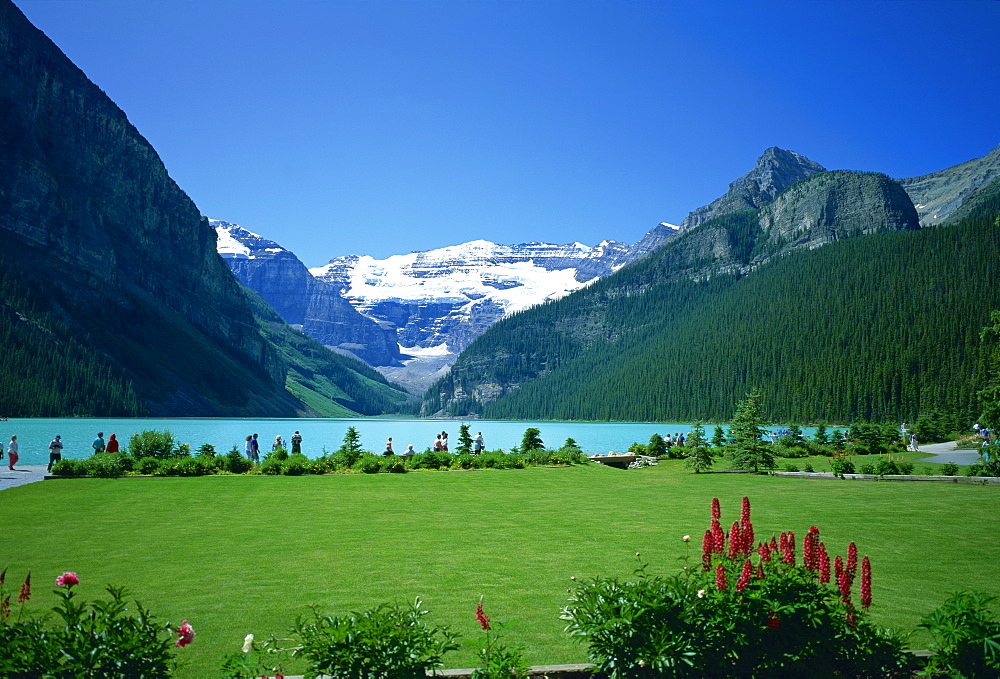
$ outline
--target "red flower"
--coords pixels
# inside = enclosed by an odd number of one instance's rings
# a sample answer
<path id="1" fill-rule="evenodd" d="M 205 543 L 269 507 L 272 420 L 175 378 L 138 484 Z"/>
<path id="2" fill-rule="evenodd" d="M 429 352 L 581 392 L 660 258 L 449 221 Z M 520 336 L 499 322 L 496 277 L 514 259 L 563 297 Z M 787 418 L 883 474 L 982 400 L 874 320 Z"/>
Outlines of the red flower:
<path id="1" fill-rule="evenodd" d="M 742 497 L 741 516 L 741 523 L 746 523 L 750 522 L 750 502 L 747 496 Z"/>
<path id="2" fill-rule="evenodd" d="M 766 622 L 767 627 L 772 630 L 776 630 L 780 628 L 780 621 L 774 609 L 771 610 Z"/>
<path id="3" fill-rule="evenodd" d="M 721 519 L 721 513 L 720 504 L 717 497 L 712 500 L 711 514 L 712 518 L 717 521 Z"/>
<path id="4" fill-rule="evenodd" d="M 785 548 L 783 551 L 782 562 L 794 566 L 796 562 L 795 547 L 795 539 L 794 532 L 790 531 L 787 534 L 787 539 Z"/>
<path id="5" fill-rule="evenodd" d="M 711 567 L 711 561 L 714 548 L 714 542 L 711 530 L 706 530 L 704 535 L 702 549 L 702 555 L 703 571 L 707 572 Z"/>
<path id="6" fill-rule="evenodd" d="M 733 522 L 729 536 L 728 558 L 733 559 L 739 555 L 741 551 L 742 540 L 739 522 Z"/>
<path id="7" fill-rule="evenodd" d="M 818 542 L 818 553 L 820 578 L 819 579 L 820 583 L 828 583 L 830 580 L 830 560 L 823 542 Z"/>
<path id="8" fill-rule="evenodd" d="M 758 544 L 757 550 L 759 555 L 762 562 L 769 562 L 771 559 L 771 552 L 770 548 L 768 544 L 763 542 Z"/>
<path id="9" fill-rule="evenodd" d="M 755 574 L 756 579 L 765 579 L 765 575 L 762 563 L 759 562 L 757 566 L 756 575 Z"/>
<path id="10" fill-rule="evenodd" d="M 751 554 L 755 540 L 755 536 L 753 526 L 751 521 L 748 519 L 745 521 L 741 521 L 741 531 L 743 543 L 741 551 L 743 555 L 748 556 Z"/>
<path id="11" fill-rule="evenodd" d="M 841 557 L 838 555 L 835 562 L 835 567 L 837 574 L 837 583 L 841 596 L 842 603 L 849 605 L 851 600 L 851 578 L 849 572 L 842 567 Z"/>
<path id="12" fill-rule="evenodd" d="M 857 570 L 857 549 L 855 544 L 852 540 L 848 547 L 847 560 L 847 570 L 852 580 L 853 580 Z"/>
<path id="13" fill-rule="evenodd" d="M 481 598 L 477 605 L 476 616 L 477 620 L 485 632 L 491 630 L 490 621 L 489 617 L 483 610 Z"/>
<path id="14" fill-rule="evenodd" d="M 726 573 L 722 563 L 717 565 L 715 576 L 715 584 L 717 589 L 723 591 L 727 590 Z"/>
<path id="15" fill-rule="evenodd" d="M 0 603 L 0 617 L 5 619 L 10 617 L 11 613 L 10 608 L 10 595 L 7 595 Z"/>
<path id="16" fill-rule="evenodd" d="M 738 579 L 736 585 L 736 593 L 742 593 L 748 586 L 753 573 L 753 568 L 750 560 L 746 559 L 743 566 L 741 574 Z"/>
<path id="17" fill-rule="evenodd" d="M 187 620 L 183 620 L 181 627 L 175 632 L 179 635 L 179 639 L 175 643 L 175 647 L 183 647 L 193 642 L 195 634 L 193 629 Z"/>
<path id="18" fill-rule="evenodd" d="M 870 607 L 872 599 L 871 586 L 871 570 L 869 558 L 865 556 L 862 561 L 861 568 L 861 604 L 866 611 Z"/>
<path id="19" fill-rule="evenodd" d="M 76 572 L 67 572 L 57 577 L 54 585 L 58 587 L 65 586 L 72 586 L 81 584 Z"/>
<path id="20" fill-rule="evenodd" d="M 718 520 L 714 519 L 712 521 L 711 528 L 713 539 L 713 553 L 724 554 L 725 552 L 725 535 Z"/>
<path id="21" fill-rule="evenodd" d="M 23 603 L 30 599 L 31 595 L 30 584 L 30 571 L 27 575 L 25 580 L 21 587 L 19 596 L 18 603 Z"/>
<path id="22" fill-rule="evenodd" d="M 846 620 L 848 624 L 851 629 L 856 629 L 856 613 L 855 609 L 851 603 L 847 602 Z"/>

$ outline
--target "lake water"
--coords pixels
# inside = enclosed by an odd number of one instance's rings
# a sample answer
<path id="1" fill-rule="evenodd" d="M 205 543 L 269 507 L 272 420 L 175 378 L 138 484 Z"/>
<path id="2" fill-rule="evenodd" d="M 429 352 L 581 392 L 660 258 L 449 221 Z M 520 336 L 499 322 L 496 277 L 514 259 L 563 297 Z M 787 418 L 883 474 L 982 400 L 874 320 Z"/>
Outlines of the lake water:
<path id="1" fill-rule="evenodd" d="M 218 454 L 228 452 L 234 445 L 242 453 L 246 435 L 258 433 L 262 453 L 269 451 L 276 435 L 280 435 L 287 442 L 296 429 L 303 436 L 303 453 L 312 458 L 334 451 L 341 445 L 348 427 L 355 427 L 366 450 L 381 453 L 388 437 L 393 436 L 395 452 L 403 452 L 410 443 L 418 453 L 431 447 L 437 434 L 448 431 L 451 452 L 457 447 L 459 426 L 468 423 L 472 437 L 482 431 L 487 450 L 504 449 L 519 445 L 525 430 L 530 427 L 538 428 L 547 447 L 558 448 L 571 436 L 587 454 L 625 451 L 634 442 L 647 443 L 652 434 L 670 435 L 689 432 L 692 425 L 680 423 L 622 423 L 388 419 L 376 418 L 299 419 L 155 418 L 143 419 L 14 418 L 0 422 L 0 438 L 6 447 L 12 433 L 18 436 L 20 460 L 22 464 L 46 464 L 48 460 L 48 444 L 58 433 L 64 442 L 63 458 L 78 459 L 89 457 L 92 452 L 91 444 L 99 431 L 104 432 L 106 441 L 112 433 L 116 434 L 124 451 L 131 434 L 146 430 L 165 430 L 171 432 L 176 442 L 189 444 L 193 452 L 204 443 L 212 444 Z M 715 424 L 705 424 L 706 436 L 711 437 Z M 813 428 L 802 428 L 808 437 L 812 435 Z"/>

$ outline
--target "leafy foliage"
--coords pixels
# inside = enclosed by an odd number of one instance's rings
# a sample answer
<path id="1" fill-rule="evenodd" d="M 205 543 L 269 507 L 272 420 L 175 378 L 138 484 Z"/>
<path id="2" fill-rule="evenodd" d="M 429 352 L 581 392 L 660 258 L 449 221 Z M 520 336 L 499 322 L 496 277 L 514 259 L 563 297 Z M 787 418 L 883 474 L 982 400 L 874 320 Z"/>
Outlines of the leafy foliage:
<path id="1" fill-rule="evenodd" d="M 1000 675 L 1000 622 L 990 609 L 990 604 L 996 598 L 977 592 L 962 591 L 952 594 L 940 607 L 921 619 L 918 627 L 929 632 L 933 639 L 931 649 L 934 653 L 927 669 L 929 675 L 945 674 L 951 676 L 973 678 L 995 677 Z"/>

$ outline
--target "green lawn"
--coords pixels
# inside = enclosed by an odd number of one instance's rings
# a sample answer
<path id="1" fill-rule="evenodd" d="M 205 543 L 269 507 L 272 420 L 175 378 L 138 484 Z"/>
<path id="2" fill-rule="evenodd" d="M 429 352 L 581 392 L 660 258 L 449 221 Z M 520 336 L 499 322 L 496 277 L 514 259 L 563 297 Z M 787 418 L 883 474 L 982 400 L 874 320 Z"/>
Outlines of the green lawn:
<path id="1" fill-rule="evenodd" d="M 177 652 L 192 662 L 182 676 L 211 676 L 224 653 L 238 650 L 249 631 L 261 638 L 284 631 L 312 603 L 333 614 L 421 596 L 434 622 L 447 624 L 467 638 L 479 636 L 474 614 L 480 595 L 493 619 L 517 621 L 507 635 L 525 646 L 531 664 L 584 662 L 586 650 L 563 634 L 559 614 L 572 576 L 630 575 L 638 552 L 659 572 L 675 572 L 688 548 L 696 566 L 713 495 L 721 499 L 724 527 L 739 517 L 740 498 L 750 496 L 757 538 L 793 529 L 800 538 L 812 524 L 818 526 L 830 552 L 843 554 L 850 539 L 873 560 L 875 616 L 883 624 L 909 629 L 951 591 L 970 587 L 999 595 L 1000 547 L 992 534 L 1000 506 L 1000 488 L 944 484 L 784 479 L 738 474 L 690 474 L 675 460 L 645 470 L 622 471 L 595 465 L 567 468 L 290 477 L 227 477 L 52 480 L 0 492 L 0 516 L 4 516 L 0 566 L 8 566 L 8 586 L 32 570 L 36 604 L 54 604 L 47 585 L 65 570 L 79 572 L 83 597 L 97 595 L 107 583 L 125 585 L 164 621 L 189 620 L 198 634 L 194 644 Z M 464 648 L 449 659 L 450 667 L 471 666 L 472 649 Z"/>

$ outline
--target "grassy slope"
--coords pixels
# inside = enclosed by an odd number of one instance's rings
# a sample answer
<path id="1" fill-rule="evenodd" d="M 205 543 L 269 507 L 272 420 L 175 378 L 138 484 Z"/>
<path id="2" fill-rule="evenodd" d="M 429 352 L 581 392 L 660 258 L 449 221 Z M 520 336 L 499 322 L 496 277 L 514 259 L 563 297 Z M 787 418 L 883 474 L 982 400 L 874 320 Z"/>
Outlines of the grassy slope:
<path id="1" fill-rule="evenodd" d="M 724 525 L 737 518 L 742 495 L 751 497 L 757 538 L 790 529 L 800 535 L 816 524 L 831 552 L 844 554 L 851 539 L 874 561 L 874 613 L 880 622 L 907 629 L 943 600 L 945 592 L 970 587 L 998 594 L 994 576 L 1000 548 L 984 529 L 1000 509 L 1000 488 L 933 484 L 787 480 L 749 475 L 690 474 L 673 461 L 650 469 L 626 472 L 593 465 L 575 468 L 308 477 L 225 477 L 182 479 L 58 480 L 0 492 L 0 515 L 7 517 L 0 555 L 12 584 L 31 568 L 38 606 L 55 604 L 46 587 L 61 571 L 76 570 L 82 578 L 81 594 L 94 597 L 105 583 L 125 584 L 162 619 L 178 624 L 183 617 L 191 621 L 199 636 L 181 655 L 195 662 L 181 676 L 212 676 L 223 653 L 239 650 L 244 634 L 280 634 L 311 603 L 336 613 L 422 597 L 434 621 L 448 624 L 467 638 L 477 636 L 474 608 L 480 595 L 493 618 L 516 623 L 507 636 L 527 646 L 533 664 L 585 661 L 585 650 L 563 634 L 558 614 L 566 599 L 569 576 L 630 575 L 638 552 L 659 572 L 675 572 L 687 547 L 695 564 L 713 495 L 721 499 Z M 471 650 L 467 647 L 450 657 L 449 667 L 470 666 Z M 686 547 L 679 538 L 686 533 L 694 538 Z"/>

